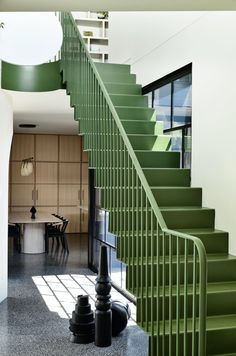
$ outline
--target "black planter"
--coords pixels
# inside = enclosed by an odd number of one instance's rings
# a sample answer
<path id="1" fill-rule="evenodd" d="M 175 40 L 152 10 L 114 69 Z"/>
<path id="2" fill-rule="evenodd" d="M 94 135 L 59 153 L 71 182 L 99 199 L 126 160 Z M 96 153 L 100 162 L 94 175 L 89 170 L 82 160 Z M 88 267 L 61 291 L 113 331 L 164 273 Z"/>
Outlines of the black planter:
<path id="1" fill-rule="evenodd" d="M 72 312 L 72 317 L 69 321 L 70 325 L 69 328 L 72 333 L 71 342 L 81 344 L 86 344 L 94 342 L 95 334 L 95 328 L 94 315 L 92 310 L 91 312 L 91 306 L 89 303 L 89 295 L 79 295 L 77 298 L 77 303 L 75 307 L 75 311 Z"/>

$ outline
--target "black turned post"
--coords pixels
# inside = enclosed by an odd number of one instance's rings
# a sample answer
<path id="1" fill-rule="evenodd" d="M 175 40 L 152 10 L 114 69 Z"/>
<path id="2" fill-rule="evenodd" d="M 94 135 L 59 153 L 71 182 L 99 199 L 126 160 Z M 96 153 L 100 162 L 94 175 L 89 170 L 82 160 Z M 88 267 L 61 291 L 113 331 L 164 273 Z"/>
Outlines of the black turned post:
<path id="1" fill-rule="evenodd" d="M 108 273 L 107 246 L 101 246 L 100 253 L 99 271 L 98 276 L 96 280 L 96 284 L 95 289 L 97 293 L 96 298 L 97 298 L 95 306 L 96 306 L 95 317 L 95 345 L 101 347 L 107 347 L 111 345 L 112 341 L 112 318 L 110 293 L 111 287 L 111 280 Z"/>

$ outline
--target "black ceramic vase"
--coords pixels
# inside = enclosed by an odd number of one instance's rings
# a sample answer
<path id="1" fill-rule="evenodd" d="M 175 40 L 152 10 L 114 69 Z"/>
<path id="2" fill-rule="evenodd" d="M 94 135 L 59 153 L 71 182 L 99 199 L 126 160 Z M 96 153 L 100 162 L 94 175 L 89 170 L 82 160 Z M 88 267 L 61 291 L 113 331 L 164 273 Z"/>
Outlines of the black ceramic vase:
<path id="1" fill-rule="evenodd" d="M 31 215 L 31 219 L 35 219 L 35 215 L 37 211 L 35 207 L 33 205 L 32 208 L 30 210 Z"/>
<path id="2" fill-rule="evenodd" d="M 131 314 L 131 312 L 128 304 L 126 304 L 126 305 L 121 302 L 117 301 L 112 301 L 111 307 L 112 313 L 112 336 L 116 336 L 126 328 L 127 324 Z"/>

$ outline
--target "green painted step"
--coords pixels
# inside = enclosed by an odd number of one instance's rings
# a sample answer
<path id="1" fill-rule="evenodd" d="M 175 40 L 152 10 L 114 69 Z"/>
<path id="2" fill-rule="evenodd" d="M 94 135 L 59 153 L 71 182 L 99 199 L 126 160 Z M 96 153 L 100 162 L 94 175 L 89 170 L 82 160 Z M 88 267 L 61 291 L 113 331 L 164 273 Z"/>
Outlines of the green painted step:
<path id="1" fill-rule="evenodd" d="M 154 196 L 156 200 L 159 207 L 178 206 L 199 206 L 199 208 L 202 204 L 202 189 L 200 188 L 184 187 L 151 187 Z"/>
<path id="2" fill-rule="evenodd" d="M 124 94 L 137 95 L 141 95 L 142 91 L 142 86 L 138 84 L 134 84 L 118 83 L 106 82 L 108 83 L 104 83 L 105 86 L 109 94 Z"/>
<path id="3" fill-rule="evenodd" d="M 130 106 L 135 107 L 133 106 L 142 107 L 148 107 L 148 97 L 140 95 L 115 94 L 111 94 L 110 97 L 112 101 L 115 106 Z"/>
<path id="4" fill-rule="evenodd" d="M 155 112 L 155 110 L 150 108 L 140 107 L 135 107 L 119 106 L 115 106 L 116 110 L 121 120 L 150 120 L 152 119 Z"/>
<path id="5" fill-rule="evenodd" d="M 221 282 L 229 282 L 236 281 L 236 257 L 228 255 L 219 254 L 217 255 L 207 255 L 208 267 L 208 282 L 214 283 Z M 146 288 L 151 286 L 151 258 L 148 259 L 148 265 L 142 270 L 140 263 L 141 259 L 134 259 L 134 262 L 126 270 L 127 288 L 131 293 L 135 287 L 137 291 L 142 279 L 143 286 Z M 179 268 L 180 274 L 180 284 L 184 284 L 184 265 L 183 261 L 184 257 L 180 255 L 180 264 Z M 188 283 L 192 283 L 192 277 L 193 269 L 192 256 L 189 256 L 188 267 Z M 164 272 L 165 276 L 165 282 L 167 286 L 169 283 L 169 265 L 168 256 L 166 256 Z M 172 284 L 175 285 L 176 283 L 176 258 L 173 257 L 172 278 Z M 163 282 L 163 267 L 162 258 L 160 258 L 159 269 L 159 276 L 160 286 Z M 153 278 L 154 287 L 157 284 L 157 272 L 156 264 L 157 262 L 155 257 L 154 261 Z M 126 264 L 129 260 L 124 261 Z"/>
<path id="6" fill-rule="evenodd" d="M 153 134 L 149 134 L 144 135 L 138 134 L 136 135 L 128 135 L 128 137 L 132 146 L 134 150 L 152 150 L 157 138 L 157 136 Z"/>
<path id="7" fill-rule="evenodd" d="M 168 228 L 173 229 L 180 229 L 185 228 L 183 229 L 200 228 L 214 228 L 215 210 L 213 209 L 194 207 L 166 207 L 161 209 L 161 211 Z"/>
<path id="8" fill-rule="evenodd" d="M 96 62 L 94 63 L 97 69 L 100 74 L 105 73 L 110 73 L 111 76 L 114 72 L 116 73 L 125 74 L 129 74 L 130 72 L 130 65 L 125 64 L 121 64 L 105 63 L 100 63 Z"/>
<path id="9" fill-rule="evenodd" d="M 99 73 L 104 83 L 108 83 L 112 82 L 113 83 L 117 83 L 136 84 L 136 76 L 135 74 L 125 73 L 114 72 L 110 73 L 108 71 L 108 73 L 104 71 L 104 72 Z"/>
<path id="10" fill-rule="evenodd" d="M 206 249 L 207 253 L 221 253 L 225 254 L 228 253 L 229 245 L 228 238 L 229 240 L 229 233 L 221 230 L 215 229 L 178 229 L 178 231 L 200 238 L 204 245 Z"/>
<path id="11" fill-rule="evenodd" d="M 236 314 L 236 305 L 235 301 L 236 295 L 236 282 L 221 282 L 217 283 L 208 283 L 207 290 L 207 316 L 220 315 L 225 315 Z M 156 322 L 157 310 L 157 303 L 159 306 L 159 315 L 162 315 L 162 310 L 163 302 L 165 305 L 165 317 L 170 318 L 169 309 L 169 287 L 168 284 L 165 288 L 165 297 L 163 292 L 163 288 L 160 288 L 159 293 L 159 304 L 157 298 L 157 289 L 154 287 L 154 296 L 151 298 L 151 288 L 145 289 L 143 292 L 144 301 L 142 303 L 141 292 L 136 289 L 134 294 L 137 296 L 137 322 L 140 322 L 140 316 L 141 308 L 144 308 L 144 320 L 146 321 L 150 320 L 152 310 L 154 319 Z M 193 311 L 192 306 L 193 289 L 192 285 L 188 285 L 187 292 L 187 297 L 186 297 L 183 284 L 180 288 L 180 296 L 179 307 L 181 315 L 179 317 L 184 318 L 184 304 L 186 299 L 187 311 L 187 316 L 191 317 Z M 172 304 L 172 318 L 176 319 L 176 299 L 177 291 L 176 286 L 172 286 L 172 291 L 174 296 Z M 199 285 L 197 285 L 197 291 L 199 291 Z M 223 299 L 225 303 L 221 303 Z"/>
<path id="12" fill-rule="evenodd" d="M 211 316 L 207 317 L 207 345 L 206 356 L 210 356 L 210 355 L 230 353 L 234 355 L 236 354 L 236 314 L 231 315 Z M 156 349 L 156 342 L 158 342 L 160 355 L 161 355 L 176 356 L 175 344 L 176 322 L 174 321 L 172 325 L 172 333 L 173 333 L 171 345 L 172 345 L 172 350 L 169 350 L 169 321 L 166 321 L 165 326 L 165 335 L 164 337 L 165 351 L 164 355 L 162 353 L 162 348 L 161 350 L 163 339 L 163 323 L 160 323 L 160 327 L 161 335 L 159 342 L 155 336 L 153 340 L 154 344 L 154 349 Z M 187 341 L 187 355 L 192 355 L 191 347 L 192 331 L 192 320 L 188 318 L 187 329 L 188 334 Z M 180 323 L 180 334 L 182 335 L 182 339 L 180 341 L 179 350 L 183 350 L 184 321 L 181 318 Z M 149 322 L 148 329 L 148 333 L 151 334 L 151 325 Z M 196 341 L 196 356 L 197 354 L 197 347 L 198 345 Z M 179 355 L 181 356 L 184 354 L 180 351 Z M 197 324 L 197 331 L 198 329 L 198 322 Z"/>
<path id="13" fill-rule="evenodd" d="M 164 152 L 137 150 L 136 148 L 135 152 L 138 160 L 142 168 L 179 168 L 180 164 L 180 153 L 178 152 Z"/>
<path id="14" fill-rule="evenodd" d="M 150 152 L 152 150 L 156 152 L 157 151 L 164 151 L 168 148 L 170 143 L 170 139 L 169 136 L 165 136 L 165 135 L 161 136 L 154 134 L 135 134 L 131 135 L 129 134 L 128 136 L 131 144 L 134 150 L 137 151 L 145 151 L 145 150 Z"/>
<path id="15" fill-rule="evenodd" d="M 128 257 L 130 254 L 130 249 L 131 247 L 135 258 L 139 257 L 142 252 L 144 256 L 151 257 L 152 255 L 152 251 L 156 251 L 157 245 L 157 238 L 152 243 L 151 238 L 151 231 L 135 231 L 129 230 L 131 231 L 123 232 L 119 232 L 118 237 L 118 254 L 119 258 L 123 257 L 123 259 L 127 262 Z M 198 235 L 198 236 L 203 243 L 205 247 L 207 254 L 227 254 L 228 250 L 228 233 L 223 231 L 211 229 L 204 229 L 202 230 L 198 229 L 198 233 L 192 235 L 194 236 Z M 185 246 L 184 241 L 180 240 L 179 243 L 179 253 L 183 255 L 185 251 Z M 167 240 L 165 244 L 165 253 L 168 254 L 170 246 L 170 240 Z M 120 240 L 124 239 L 126 237 L 127 241 L 127 245 L 122 245 L 124 249 L 120 250 Z M 189 243 L 188 246 L 188 252 L 190 255 L 193 254 L 193 245 Z M 176 244 L 172 243 L 172 254 L 176 255 L 177 247 L 176 249 Z M 159 240 L 160 248 L 160 255 L 162 255 L 163 251 L 162 247 L 163 243 L 162 239 Z M 188 232 L 191 234 L 191 231 Z"/>
<path id="16" fill-rule="evenodd" d="M 190 186 L 190 169 L 170 168 L 145 168 L 144 167 L 143 172 L 149 184 L 149 185 L 156 186 L 175 186 L 186 187 Z"/>
<path id="17" fill-rule="evenodd" d="M 196 206 L 200 207 L 202 202 L 202 188 L 180 187 L 150 187 L 155 198 L 157 202 L 160 207 L 172 207 L 176 206 L 178 207 L 183 206 L 196 207 Z M 136 206 L 141 204 L 141 187 L 137 191 L 137 187 L 130 191 L 127 186 L 123 186 L 119 185 L 119 187 L 113 187 L 114 191 L 118 191 L 120 193 L 115 195 L 113 202 L 115 204 L 119 204 L 120 208 Z M 103 206 L 103 198 L 101 203 Z M 103 195 L 105 199 L 105 194 L 103 194 Z"/>
<path id="18" fill-rule="evenodd" d="M 127 120 L 123 121 L 122 119 L 122 124 L 127 134 L 147 134 L 154 135 L 155 131 L 155 127 L 156 123 L 151 121 L 145 121 L 137 120 L 139 121 L 129 120 L 131 121 Z M 154 142 L 155 143 L 156 139 Z"/>
<path id="19" fill-rule="evenodd" d="M 190 169 L 168 168 L 146 168 L 142 170 L 150 186 L 183 187 L 190 187 Z M 98 176 L 96 180 L 96 187 L 116 187 L 119 182 L 119 186 L 127 186 L 128 176 L 131 178 L 131 169 L 125 168 L 115 168 L 114 174 L 112 176 L 108 175 L 104 176 L 104 180 L 102 185 Z"/>

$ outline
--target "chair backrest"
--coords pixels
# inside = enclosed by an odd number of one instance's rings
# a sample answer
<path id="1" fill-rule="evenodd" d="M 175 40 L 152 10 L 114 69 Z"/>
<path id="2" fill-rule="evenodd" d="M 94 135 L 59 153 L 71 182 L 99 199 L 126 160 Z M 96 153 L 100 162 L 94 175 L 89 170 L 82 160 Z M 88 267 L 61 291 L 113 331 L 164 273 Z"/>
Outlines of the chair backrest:
<path id="1" fill-rule="evenodd" d="M 64 233 L 67 227 L 69 220 L 65 219 L 63 221 L 62 229 L 61 227 L 61 232 Z"/>

